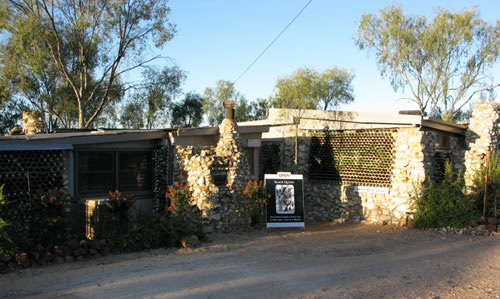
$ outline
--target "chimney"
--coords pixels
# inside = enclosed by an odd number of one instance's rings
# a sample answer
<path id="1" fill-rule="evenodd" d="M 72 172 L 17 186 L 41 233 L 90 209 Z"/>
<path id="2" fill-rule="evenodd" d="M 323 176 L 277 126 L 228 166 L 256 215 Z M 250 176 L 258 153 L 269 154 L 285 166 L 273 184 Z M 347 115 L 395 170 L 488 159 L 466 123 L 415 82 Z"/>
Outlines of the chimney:
<path id="1" fill-rule="evenodd" d="M 224 101 L 223 106 L 224 104 L 225 112 L 225 119 L 228 119 L 233 120 L 234 118 L 234 110 L 235 102 L 233 101 Z"/>
<path id="2" fill-rule="evenodd" d="M 22 118 L 23 128 L 22 130 L 25 135 L 36 134 L 42 131 L 43 129 L 43 125 L 42 116 L 40 112 L 33 111 L 29 112 L 22 111 Z"/>

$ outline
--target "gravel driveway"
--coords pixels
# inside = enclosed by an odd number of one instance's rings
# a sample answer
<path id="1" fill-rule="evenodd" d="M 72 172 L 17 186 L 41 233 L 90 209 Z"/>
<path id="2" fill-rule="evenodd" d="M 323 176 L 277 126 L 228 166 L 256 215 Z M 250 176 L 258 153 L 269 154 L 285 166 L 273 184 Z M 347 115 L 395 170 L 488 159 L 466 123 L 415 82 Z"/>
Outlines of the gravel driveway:
<path id="1" fill-rule="evenodd" d="M 211 237 L 211 241 L 194 250 L 172 249 L 109 256 L 81 262 L 28 269 L 0 276 L 0 298 L 21 297 L 46 298 L 111 298 L 122 297 L 171 298 L 383 298 L 417 298 L 500 298 L 500 237 L 454 235 L 432 231 L 409 230 L 387 226 L 334 224 L 308 225 L 306 232 L 295 230 L 254 231 L 240 234 L 218 234 Z"/>

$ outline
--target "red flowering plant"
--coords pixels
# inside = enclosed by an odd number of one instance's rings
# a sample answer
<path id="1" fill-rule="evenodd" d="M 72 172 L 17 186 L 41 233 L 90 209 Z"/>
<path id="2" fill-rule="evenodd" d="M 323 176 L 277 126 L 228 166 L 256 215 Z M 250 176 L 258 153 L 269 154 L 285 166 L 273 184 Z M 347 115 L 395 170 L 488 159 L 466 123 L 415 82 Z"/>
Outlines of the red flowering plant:
<path id="1" fill-rule="evenodd" d="M 264 208 L 267 204 L 270 196 L 266 191 L 263 185 L 262 181 L 257 182 L 256 180 L 252 181 L 249 181 L 246 186 L 243 192 L 248 198 L 249 207 L 249 211 L 251 215 L 253 223 L 261 222 L 264 214 Z"/>
<path id="2" fill-rule="evenodd" d="M 119 189 L 114 191 L 109 191 L 107 199 L 103 203 L 104 208 L 106 212 L 106 216 L 112 221 L 122 224 L 128 223 L 129 220 L 132 216 L 131 209 L 135 202 L 133 195 L 123 196 Z"/>
<path id="3" fill-rule="evenodd" d="M 172 215 L 177 216 L 182 216 L 183 214 L 194 200 L 191 196 L 193 191 L 190 191 L 188 184 L 181 184 L 175 181 L 174 185 L 168 186 L 168 192 L 164 195 L 169 201 L 169 205 L 168 210 Z"/>
<path id="4" fill-rule="evenodd" d="M 68 202 L 68 195 L 64 190 L 54 187 L 46 191 L 41 189 L 37 190 L 29 205 L 29 209 L 31 214 L 32 228 L 32 232 L 35 239 L 56 240 L 60 240 L 64 239 L 68 222 L 69 221 L 66 214 L 66 206 Z"/>

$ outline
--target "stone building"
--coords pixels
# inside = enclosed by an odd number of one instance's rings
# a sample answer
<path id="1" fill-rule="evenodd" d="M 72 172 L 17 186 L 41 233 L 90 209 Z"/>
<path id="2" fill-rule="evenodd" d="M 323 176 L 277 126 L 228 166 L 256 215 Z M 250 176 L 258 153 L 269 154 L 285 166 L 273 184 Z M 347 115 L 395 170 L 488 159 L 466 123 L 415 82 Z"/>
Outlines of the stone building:
<path id="1" fill-rule="evenodd" d="M 196 199 L 192 211 L 207 232 L 245 229 L 249 224 L 248 204 L 241 191 L 249 180 L 262 179 L 264 174 L 286 171 L 304 175 L 306 220 L 366 222 L 404 224 L 411 207 L 411 193 L 426 179 L 440 180 L 446 159 L 451 162 L 456 173 L 463 173 L 467 184 L 471 181 L 474 171 L 484 165 L 487 152 L 498 148 L 498 127 L 499 111 L 497 103 L 477 103 L 469 125 L 453 124 L 410 113 L 396 115 L 331 111 L 269 109 L 267 120 L 235 123 L 232 117 L 232 103 L 227 103 L 225 120 L 217 127 L 153 130 L 111 130 L 77 131 L 0 137 L 0 184 L 6 184 L 7 197 L 22 200 L 28 197 L 28 190 L 55 187 L 64 188 L 70 193 L 72 200 L 71 210 L 75 219 L 81 214 L 82 206 L 92 207 L 105 198 L 108 191 L 116 189 L 137 195 L 136 210 L 143 212 L 165 208 L 165 193 L 167 186 L 175 181 L 188 183 Z"/>

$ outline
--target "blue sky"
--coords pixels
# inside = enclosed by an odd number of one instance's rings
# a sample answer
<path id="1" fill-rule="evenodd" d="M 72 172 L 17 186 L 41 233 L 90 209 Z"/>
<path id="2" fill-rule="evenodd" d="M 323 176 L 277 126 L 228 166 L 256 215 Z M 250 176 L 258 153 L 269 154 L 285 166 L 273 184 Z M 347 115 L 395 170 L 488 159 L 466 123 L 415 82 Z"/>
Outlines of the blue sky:
<path id="1" fill-rule="evenodd" d="M 401 92 L 395 93 L 388 80 L 380 77 L 374 54 L 359 50 L 354 41 L 360 18 L 363 13 L 374 13 L 390 4 L 401 4 L 406 14 L 423 15 L 432 18 L 434 14 L 434 8 L 440 6 L 456 11 L 477 6 L 482 18 L 492 23 L 500 18 L 500 0 L 472 1 L 345 1 L 313 0 L 302 14 L 248 72 L 234 86 L 248 99 L 266 98 L 273 94 L 275 82 L 278 77 L 291 74 L 299 67 L 311 67 L 321 70 L 334 66 L 342 67 L 355 73 L 354 83 L 355 103 L 341 106 L 340 110 L 350 111 L 395 113 L 404 109 L 417 109 L 416 104 L 400 99 L 406 95 Z M 187 79 L 183 87 L 184 91 L 195 91 L 202 94 L 206 87 L 214 87 L 217 80 L 227 80 L 234 81 L 309 0 L 255 0 L 251 1 L 235 0 L 171 0 L 169 4 L 171 8 L 171 21 L 177 25 L 177 34 L 160 53 L 170 57 L 174 63 L 187 72 Z M 496 82 L 500 81 L 500 67 L 498 62 L 493 71 Z"/>

